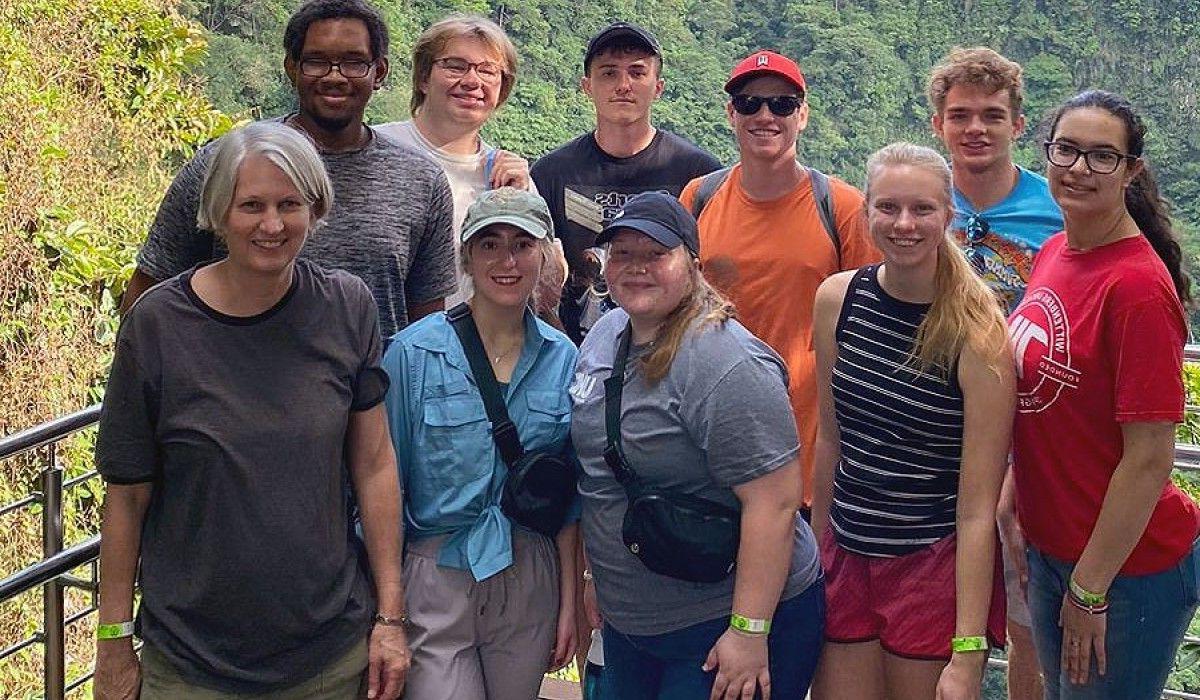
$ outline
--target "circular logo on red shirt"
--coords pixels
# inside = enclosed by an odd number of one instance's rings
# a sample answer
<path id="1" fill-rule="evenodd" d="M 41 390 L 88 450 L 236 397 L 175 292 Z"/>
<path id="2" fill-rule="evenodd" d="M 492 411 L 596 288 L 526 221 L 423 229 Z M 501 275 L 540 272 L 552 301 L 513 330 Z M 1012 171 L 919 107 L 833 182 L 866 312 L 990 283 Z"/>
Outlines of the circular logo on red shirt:
<path id="1" fill-rule="evenodd" d="M 1050 288 L 1040 287 L 1028 292 L 1009 322 L 1009 335 L 1016 362 L 1018 384 L 1017 401 L 1017 412 L 1032 413 L 1043 411 L 1054 403 L 1065 388 L 1076 388 L 1079 383 L 1079 371 L 1071 366 L 1069 323 L 1064 306 L 1058 296 Z"/>

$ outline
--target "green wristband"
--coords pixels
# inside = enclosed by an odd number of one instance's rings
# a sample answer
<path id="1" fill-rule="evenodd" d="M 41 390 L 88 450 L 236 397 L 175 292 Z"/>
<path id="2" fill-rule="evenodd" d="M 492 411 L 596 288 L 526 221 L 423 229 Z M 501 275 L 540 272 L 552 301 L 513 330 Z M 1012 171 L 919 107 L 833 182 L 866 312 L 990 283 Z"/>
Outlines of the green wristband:
<path id="1" fill-rule="evenodd" d="M 1072 575 L 1068 582 L 1070 592 L 1078 598 L 1083 603 L 1088 606 L 1094 607 L 1103 606 L 1108 602 L 1106 594 L 1094 593 L 1085 589 L 1077 583 L 1076 583 Z"/>
<path id="2" fill-rule="evenodd" d="M 124 621 L 126 622 L 107 624 L 98 624 L 96 630 L 96 638 L 102 640 L 119 639 L 133 636 L 135 626 L 133 621 Z"/>
<path id="3" fill-rule="evenodd" d="M 749 634 L 762 635 L 769 634 L 771 625 L 770 619 L 757 619 L 749 618 L 733 612 L 730 619 L 730 627 L 741 632 Z"/>
<path id="4" fill-rule="evenodd" d="M 985 636 L 964 636 L 962 637 L 953 637 L 951 641 L 951 648 L 954 653 L 967 652 L 988 651 L 989 646 Z"/>

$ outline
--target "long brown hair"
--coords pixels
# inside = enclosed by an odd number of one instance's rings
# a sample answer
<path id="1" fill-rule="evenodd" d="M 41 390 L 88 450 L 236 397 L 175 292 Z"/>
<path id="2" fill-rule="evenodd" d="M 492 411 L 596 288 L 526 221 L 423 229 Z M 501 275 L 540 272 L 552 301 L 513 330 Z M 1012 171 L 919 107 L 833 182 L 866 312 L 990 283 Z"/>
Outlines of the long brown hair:
<path id="1" fill-rule="evenodd" d="M 939 242 L 934 284 L 935 290 L 934 301 L 919 326 L 913 351 L 914 365 L 923 372 L 937 367 L 948 373 L 953 367 L 964 345 L 969 347 L 994 369 L 1004 359 L 1008 340 L 1006 325 L 997 296 L 975 273 L 963 253 L 946 233 Z M 872 200 L 872 184 L 882 170 L 889 167 L 908 166 L 936 174 L 944 185 L 940 196 L 948 210 L 952 211 L 951 174 L 945 159 L 933 149 L 903 142 L 886 145 L 868 159 L 866 190 L 869 212 Z"/>
<path id="2" fill-rule="evenodd" d="M 657 331 L 652 350 L 641 358 L 642 367 L 646 382 L 652 385 L 663 379 L 667 374 L 688 330 L 698 318 L 702 324 L 713 323 L 720 324 L 736 316 L 733 304 L 718 292 L 702 275 L 696 258 L 689 258 L 689 290 L 680 303 L 667 317 Z"/>
<path id="3" fill-rule="evenodd" d="M 1126 132 L 1126 153 L 1143 160 L 1143 168 L 1125 190 L 1124 199 L 1126 208 L 1141 232 L 1163 262 L 1173 281 L 1179 299 L 1186 306 L 1192 306 L 1191 282 L 1183 268 L 1181 246 L 1171 223 L 1169 206 L 1160 193 L 1156 179 L 1143 154 L 1147 128 L 1129 101 L 1119 95 L 1101 90 L 1088 90 L 1068 100 L 1052 117 L 1048 137 L 1053 140 L 1059 121 L 1064 114 L 1073 110 L 1092 107 L 1101 109 L 1123 121 Z"/>

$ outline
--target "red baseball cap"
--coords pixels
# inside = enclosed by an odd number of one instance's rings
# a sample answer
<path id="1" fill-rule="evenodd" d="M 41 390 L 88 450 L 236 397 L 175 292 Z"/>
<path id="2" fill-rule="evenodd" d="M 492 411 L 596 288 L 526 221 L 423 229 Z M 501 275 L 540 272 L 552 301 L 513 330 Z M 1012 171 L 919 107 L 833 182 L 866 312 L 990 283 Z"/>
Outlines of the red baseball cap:
<path id="1" fill-rule="evenodd" d="M 753 53 L 742 60 L 734 67 L 723 89 L 730 94 L 734 94 L 736 88 L 749 79 L 763 75 L 774 75 L 780 77 L 796 86 L 803 94 L 807 92 L 805 79 L 798 65 L 790 59 L 778 53 L 766 50 L 761 50 Z"/>

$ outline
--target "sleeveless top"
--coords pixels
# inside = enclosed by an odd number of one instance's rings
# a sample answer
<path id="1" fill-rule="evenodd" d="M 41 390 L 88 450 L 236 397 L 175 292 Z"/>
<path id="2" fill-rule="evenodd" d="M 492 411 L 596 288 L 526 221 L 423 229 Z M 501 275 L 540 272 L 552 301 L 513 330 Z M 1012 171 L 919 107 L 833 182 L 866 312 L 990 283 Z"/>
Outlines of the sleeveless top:
<path id="1" fill-rule="evenodd" d="M 928 546 L 954 532 L 963 429 L 963 395 L 957 379 L 957 363 L 949 368 L 934 366 L 921 373 L 912 354 L 917 329 L 931 305 L 905 302 L 888 295 L 878 283 L 878 265 L 858 269 L 847 290 L 836 328 L 837 357 L 833 368 L 832 391 L 840 435 L 840 460 L 836 470 L 831 515 L 835 539 L 844 549 L 867 556 L 884 557 L 902 556 Z"/>

